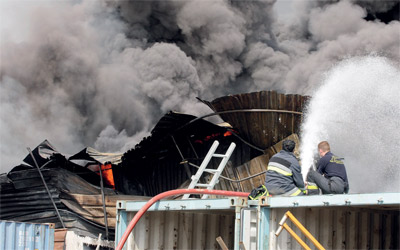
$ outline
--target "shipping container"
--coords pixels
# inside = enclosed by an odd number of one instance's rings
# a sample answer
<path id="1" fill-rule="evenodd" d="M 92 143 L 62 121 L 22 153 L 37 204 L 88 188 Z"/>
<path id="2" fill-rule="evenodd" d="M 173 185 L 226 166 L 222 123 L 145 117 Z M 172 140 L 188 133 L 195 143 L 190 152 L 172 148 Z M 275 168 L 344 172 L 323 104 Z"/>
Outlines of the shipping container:
<path id="1" fill-rule="evenodd" d="M 198 199 L 180 200 L 162 200 L 153 205 L 140 220 L 129 237 L 125 245 L 124 250 L 149 249 L 221 249 L 215 238 L 221 237 L 229 249 L 241 249 L 242 244 L 245 249 L 280 249 L 302 249 L 298 242 L 285 230 L 277 237 L 275 233 L 279 227 L 279 223 L 286 212 L 290 211 L 317 240 L 327 249 L 400 249 L 399 234 L 400 193 L 377 193 L 370 194 L 324 195 L 292 197 L 270 197 L 257 201 L 250 201 L 245 198 Z M 122 201 L 117 201 L 116 244 L 117 245 L 128 224 L 136 213 L 146 202 Z M 288 219 L 287 223 L 312 249 L 316 249 L 312 243 Z"/>
<path id="2" fill-rule="evenodd" d="M 0 250 L 54 250 L 54 224 L 46 224 L 30 223 L 22 222 L 6 221 L 0 220 Z"/>

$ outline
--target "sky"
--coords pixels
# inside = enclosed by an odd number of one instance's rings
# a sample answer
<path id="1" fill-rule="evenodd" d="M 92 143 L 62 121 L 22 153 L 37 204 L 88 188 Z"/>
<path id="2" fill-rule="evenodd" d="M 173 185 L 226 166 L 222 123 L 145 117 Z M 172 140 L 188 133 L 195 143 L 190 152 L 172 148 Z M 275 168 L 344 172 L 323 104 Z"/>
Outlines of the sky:
<path id="1" fill-rule="evenodd" d="M 170 110 L 196 115 L 211 113 L 209 108 L 197 101 L 196 96 L 209 101 L 225 95 L 265 90 L 275 90 L 281 93 L 311 95 L 323 82 L 324 74 L 338 63 L 350 57 L 375 55 L 384 57 L 399 68 L 400 52 L 399 48 L 400 30 L 397 1 L 352 0 L 336 1 L 225 1 L 221 0 L 201 1 L 93 1 L 89 0 L 73 1 L 15 1 L 1 0 L 0 21 L 0 162 L 1 172 L 5 172 L 21 162 L 27 153 L 26 147 L 33 148 L 47 138 L 61 153 L 73 154 L 88 146 L 107 152 L 124 152 L 133 147 L 147 135 L 162 116 Z"/>

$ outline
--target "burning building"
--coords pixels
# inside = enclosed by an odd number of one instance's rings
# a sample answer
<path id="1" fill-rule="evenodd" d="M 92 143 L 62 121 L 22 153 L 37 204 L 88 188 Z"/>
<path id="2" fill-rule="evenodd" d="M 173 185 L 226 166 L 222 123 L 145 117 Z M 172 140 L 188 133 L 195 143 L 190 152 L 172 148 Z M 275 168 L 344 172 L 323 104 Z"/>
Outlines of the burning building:
<path id="1" fill-rule="evenodd" d="M 108 232 L 103 236 L 112 239 L 115 222 L 115 200 L 141 200 L 165 191 L 185 187 L 215 140 L 220 142 L 220 150 L 226 150 L 231 142 L 235 142 L 237 146 L 226 167 L 216 189 L 241 191 L 248 192 L 263 182 L 269 157 L 279 149 L 279 142 L 290 135 L 296 141 L 303 107 L 308 97 L 280 94 L 274 91 L 264 91 L 253 93 L 222 97 L 211 102 L 201 101 L 212 109 L 213 113 L 200 117 L 174 112 L 166 113 L 154 127 L 151 134 L 134 147 L 123 154 L 109 153 L 101 153 L 89 147 L 69 156 L 65 156 L 46 140 L 25 157 L 24 164 L 19 165 L 7 174 L 2 174 L 1 191 L 1 219 L 36 222 L 56 222 L 56 228 L 68 228 L 81 235 L 94 237 L 101 232 Z M 211 123 L 203 118 L 213 115 L 219 115 L 226 122 L 218 125 Z M 53 204 L 44 188 L 44 184 L 48 185 L 53 200 Z M 215 168 L 219 162 L 211 161 L 211 168 Z M 36 164 L 44 178 L 41 180 Z M 21 203 L 18 209 L 14 208 L 17 203 Z M 54 210 L 54 205 L 60 211 Z"/>

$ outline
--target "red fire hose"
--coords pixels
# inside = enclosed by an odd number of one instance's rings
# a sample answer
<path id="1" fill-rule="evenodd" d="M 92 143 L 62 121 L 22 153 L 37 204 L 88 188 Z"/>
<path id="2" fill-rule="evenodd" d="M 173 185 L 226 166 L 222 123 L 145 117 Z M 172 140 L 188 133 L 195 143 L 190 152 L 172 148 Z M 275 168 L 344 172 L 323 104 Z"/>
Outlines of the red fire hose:
<path id="1" fill-rule="evenodd" d="M 157 195 L 148 201 L 136 214 L 132 220 L 127 227 L 118 244 L 116 250 L 121 250 L 123 247 L 129 235 L 143 214 L 156 202 L 164 198 L 171 196 L 185 194 L 205 194 L 214 195 L 227 196 L 244 197 L 248 197 L 249 193 L 229 191 L 218 190 L 196 189 L 178 189 L 164 192 Z"/>

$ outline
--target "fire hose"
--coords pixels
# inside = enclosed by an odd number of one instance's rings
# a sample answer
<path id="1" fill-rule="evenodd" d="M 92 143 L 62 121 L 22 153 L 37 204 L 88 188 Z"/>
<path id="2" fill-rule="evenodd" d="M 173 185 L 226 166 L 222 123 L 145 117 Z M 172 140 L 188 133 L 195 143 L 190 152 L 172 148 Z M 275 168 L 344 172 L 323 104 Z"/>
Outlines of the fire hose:
<path id="1" fill-rule="evenodd" d="M 164 192 L 157 195 L 148 201 L 136 214 L 127 227 L 120 240 L 117 246 L 116 250 L 122 250 L 123 247 L 131 232 L 140 219 L 143 215 L 153 204 L 162 199 L 171 196 L 185 194 L 203 194 L 214 195 L 227 196 L 244 197 L 248 197 L 249 193 L 230 191 L 217 190 L 197 189 L 178 189 Z"/>

